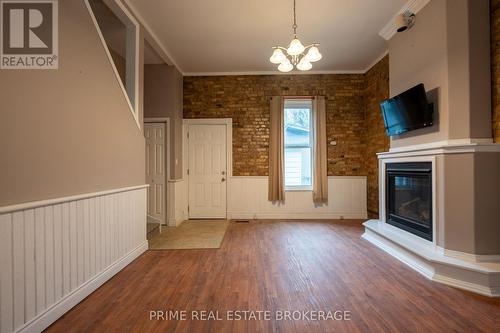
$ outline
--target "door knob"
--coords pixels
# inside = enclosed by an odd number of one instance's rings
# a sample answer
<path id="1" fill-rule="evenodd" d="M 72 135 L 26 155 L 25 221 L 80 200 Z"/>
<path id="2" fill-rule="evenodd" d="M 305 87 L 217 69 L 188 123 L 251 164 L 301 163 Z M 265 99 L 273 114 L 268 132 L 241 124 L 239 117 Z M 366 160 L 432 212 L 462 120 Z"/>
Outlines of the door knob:
<path id="1" fill-rule="evenodd" d="M 221 174 L 224 175 L 225 175 L 225 171 L 222 171 Z"/>
<path id="2" fill-rule="evenodd" d="M 223 178 L 221 180 L 222 182 L 226 182 L 224 181 L 227 179 Z"/>

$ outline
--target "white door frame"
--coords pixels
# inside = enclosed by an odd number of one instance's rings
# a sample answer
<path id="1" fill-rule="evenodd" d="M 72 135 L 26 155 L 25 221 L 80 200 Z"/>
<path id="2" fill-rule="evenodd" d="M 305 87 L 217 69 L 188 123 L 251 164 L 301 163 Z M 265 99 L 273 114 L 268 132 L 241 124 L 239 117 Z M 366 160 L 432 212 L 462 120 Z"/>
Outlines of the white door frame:
<path id="1" fill-rule="evenodd" d="M 228 218 L 228 204 L 230 197 L 231 184 L 233 172 L 232 168 L 233 168 L 232 152 L 233 148 L 232 141 L 232 118 L 202 118 L 198 119 L 183 119 L 183 125 L 186 126 L 186 135 L 183 136 L 184 141 L 183 143 L 184 147 L 188 147 L 188 141 L 189 125 L 222 125 L 226 126 L 226 171 L 227 175 L 226 180 L 226 218 Z M 187 171 L 189 164 L 189 154 L 185 154 L 185 160 L 183 165 L 186 171 Z M 187 175 L 187 184 L 189 184 L 189 175 Z M 188 191 L 188 199 L 189 197 L 189 188 Z M 189 210 L 188 212 L 188 218 L 189 216 Z M 185 186 L 188 188 L 190 186 Z"/>
<path id="2" fill-rule="evenodd" d="M 160 117 L 158 118 L 144 118 L 144 123 L 165 123 L 165 140 L 166 152 L 164 155 L 164 160 L 165 170 L 166 174 L 164 187 L 165 189 L 165 204 L 164 202 L 166 208 L 165 213 L 165 219 L 164 223 L 168 226 L 169 214 L 171 208 L 168 201 L 170 192 L 169 186 L 171 181 L 170 172 L 170 147 L 171 143 L 170 130 L 170 118 L 166 117 Z"/>

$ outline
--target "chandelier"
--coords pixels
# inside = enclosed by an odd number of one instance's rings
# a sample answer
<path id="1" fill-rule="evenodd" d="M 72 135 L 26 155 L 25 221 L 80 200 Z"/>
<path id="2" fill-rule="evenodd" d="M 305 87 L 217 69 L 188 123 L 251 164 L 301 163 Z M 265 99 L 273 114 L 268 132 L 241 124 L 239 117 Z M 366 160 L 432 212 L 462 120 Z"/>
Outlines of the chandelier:
<path id="1" fill-rule="evenodd" d="M 273 47 L 273 53 L 269 60 L 274 64 L 279 64 L 278 70 L 282 72 L 288 72 L 293 70 L 295 66 L 298 70 L 305 71 L 312 69 L 312 63 L 320 60 L 322 56 L 318 49 L 319 43 L 316 43 L 304 46 L 297 37 L 296 3 L 295 0 L 293 2 L 293 14 L 294 12 L 293 25 L 294 37 L 287 48 L 279 46 Z"/>

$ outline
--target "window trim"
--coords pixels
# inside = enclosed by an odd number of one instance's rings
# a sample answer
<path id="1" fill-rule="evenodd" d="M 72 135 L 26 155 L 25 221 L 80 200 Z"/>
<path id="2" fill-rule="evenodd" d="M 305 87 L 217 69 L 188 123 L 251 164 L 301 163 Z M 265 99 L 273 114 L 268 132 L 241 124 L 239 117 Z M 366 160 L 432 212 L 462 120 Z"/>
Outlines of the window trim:
<path id="1" fill-rule="evenodd" d="M 91 6 L 89 0 L 84 0 L 84 2 L 90 15 L 106 54 L 114 72 L 119 85 L 125 97 L 127 103 L 137 126 L 141 129 L 139 113 L 139 93 L 140 89 L 139 86 L 140 64 L 140 24 L 123 3 L 117 0 L 102 0 L 113 12 L 113 8 L 118 9 L 131 21 L 135 28 L 135 35 L 134 64 L 135 62 L 134 71 L 134 103 L 132 103 L 112 57 L 109 49 L 98 23 L 96 16 L 95 16 Z"/>
<path id="2" fill-rule="evenodd" d="M 285 192 L 313 192 L 314 174 L 313 170 L 314 166 L 314 140 L 315 136 L 313 122 L 314 117 L 313 116 L 314 109 L 313 108 L 313 97 L 283 97 L 283 117 L 285 110 L 285 105 L 287 100 L 301 101 L 305 101 L 310 102 L 310 122 L 309 141 L 310 145 L 307 146 L 303 145 L 291 145 L 287 146 L 285 139 L 285 122 L 283 119 L 283 156 L 285 156 L 286 150 L 288 148 L 309 148 L 311 151 L 310 157 L 311 173 L 311 185 L 286 185 L 286 178 L 285 173 L 283 174 L 284 188 Z M 284 158 L 283 163 L 285 164 L 286 162 Z M 286 166 L 284 165 L 284 169 Z"/>

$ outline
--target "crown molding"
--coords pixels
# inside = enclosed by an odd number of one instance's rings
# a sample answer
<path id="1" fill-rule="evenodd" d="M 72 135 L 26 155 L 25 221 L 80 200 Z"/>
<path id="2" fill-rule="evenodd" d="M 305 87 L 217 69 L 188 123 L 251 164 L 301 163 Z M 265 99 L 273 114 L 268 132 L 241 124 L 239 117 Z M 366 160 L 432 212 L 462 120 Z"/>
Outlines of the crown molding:
<path id="1" fill-rule="evenodd" d="M 378 34 L 386 40 L 390 40 L 396 33 L 397 29 L 394 23 L 396 16 L 406 12 L 410 12 L 416 14 L 430 2 L 430 0 L 410 0 L 404 5 L 402 7 L 391 19 Z"/>
<path id="2" fill-rule="evenodd" d="M 216 76 L 257 75 L 306 75 L 335 74 L 365 74 L 371 69 L 386 56 L 389 54 L 389 50 L 386 50 L 381 54 L 364 69 L 360 70 L 323 70 L 301 71 L 295 71 L 284 73 L 277 71 L 251 71 L 229 72 L 189 72 L 182 74 L 185 76 Z"/>
<path id="3" fill-rule="evenodd" d="M 293 71 L 284 73 L 277 71 L 252 71 L 230 72 L 190 72 L 184 73 L 184 76 L 227 76 L 258 75 L 299 75 L 336 74 L 363 74 L 367 71 L 363 70 L 319 70 L 315 71 Z"/>
<path id="4" fill-rule="evenodd" d="M 315 74 L 319 75 L 324 74 L 328 75 L 329 74 L 364 74 L 368 71 L 387 55 L 390 53 L 386 50 L 364 69 L 344 70 L 323 70 L 301 71 L 295 71 L 284 73 L 277 71 L 243 71 L 211 72 L 184 72 L 171 55 L 165 46 L 147 23 L 143 17 L 134 6 L 130 0 L 121 0 L 126 4 L 128 8 L 143 27 L 145 31 L 145 35 L 150 38 L 159 49 L 159 56 L 169 65 L 175 66 L 180 73 L 184 76 L 230 76 L 253 75 L 311 75 Z M 411 0 L 399 11 L 402 12 L 409 10 L 416 13 L 427 4 L 431 0 Z M 386 27 L 391 23 L 395 32 L 391 36 L 395 33 L 396 29 L 393 24 L 394 18 Z M 385 28 L 380 33 L 381 36 L 385 38 L 381 33 Z"/>

